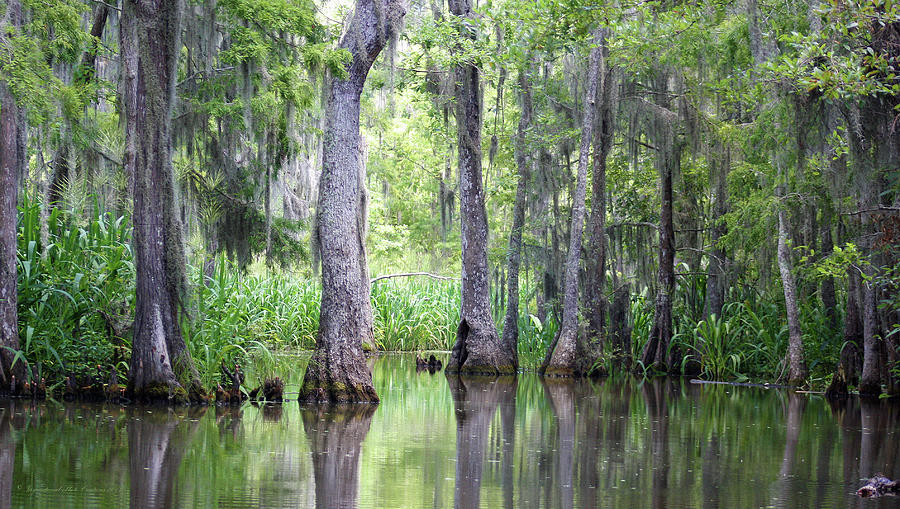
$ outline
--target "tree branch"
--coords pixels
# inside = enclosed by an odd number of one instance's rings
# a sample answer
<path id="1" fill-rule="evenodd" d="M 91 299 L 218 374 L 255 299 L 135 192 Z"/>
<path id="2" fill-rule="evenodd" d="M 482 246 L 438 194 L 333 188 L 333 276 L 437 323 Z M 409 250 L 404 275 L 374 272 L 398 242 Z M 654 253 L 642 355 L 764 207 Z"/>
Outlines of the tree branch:
<path id="1" fill-rule="evenodd" d="M 900 211 L 900 207 L 894 207 L 881 206 L 867 209 L 862 209 L 852 212 L 848 212 L 841 214 L 849 216 L 858 215 L 882 211 L 891 211 L 896 212 Z"/>
<path id="2" fill-rule="evenodd" d="M 377 277 L 371 280 L 369 284 L 373 284 L 378 281 L 391 278 L 403 277 L 420 276 L 425 276 L 436 279 L 443 280 L 459 280 L 459 278 L 454 277 L 442 276 L 425 272 L 414 272 L 412 273 L 401 273 L 385 275 Z"/>

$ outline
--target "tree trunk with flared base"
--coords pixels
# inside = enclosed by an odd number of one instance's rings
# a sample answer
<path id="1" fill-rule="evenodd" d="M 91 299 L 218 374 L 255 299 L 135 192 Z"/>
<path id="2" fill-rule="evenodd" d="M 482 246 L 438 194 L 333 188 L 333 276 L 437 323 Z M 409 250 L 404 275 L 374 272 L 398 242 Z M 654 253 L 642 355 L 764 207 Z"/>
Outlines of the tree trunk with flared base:
<path id="1" fill-rule="evenodd" d="M 595 356 L 585 351 L 587 343 L 585 338 L 579 337 L 578 322 L 579 302 L 578 275 L 582 249 L 582 237 L 584 225 L 587 171 L 594 125 L 594 116 L 602 54 L 602 33 L 598 30 L 593 37 L 594 46 L 590 51 L 587 76 L 588 84 L 585 92 L 581 139 L 575 192 L 573 198 L 570 232 L 570 244 L 565 266 L 565 282 L 563 308 L 563 317 L 560 329 L 539 370 L 541 376 L 581 376 L 587 374 Z"/>
<path id="2" fill-rule="evenodd" d="M 490 286 L 487 253 L 488 227 L 482 178 L 481 126 L 482 110 L 479 71 L 475 64 L 459 64 L 455 70 L 456 117 L 458 130 L 458 156 L 460 191 L 460 213 L 462 260 L 461 267 L 462 291 L 461 321 L 458 327 L 456 340 L 446 369 L 450 373 L 479 374 L 509 374 L 517 372 L 517 360 L 514 354 L 502 344 L 490 312 Z M 470 0 L 449 0 L 449 7 L 452 14 L 461 20 L 461 36 L 474 41 L 476 34 L 467 19 L 474 17 Z"/>
<path id="3" fill-rule="evenodd" d="M 19 350 L 17 282 L 17 210 L 19 179 L 25 164 L 25 154 L 20 142 L 21 138 L 18 107 L 14 96 L 4 80 L 0 80 L 0 394 L 17 390 L 10 387 L 14 376 L 17 385 L 25 381 L 24 363 L 20 362 L 14 363 L 14 351 Z M 8 2 L 6 9 L 7 23 L 0 23 L 0 43 L 6 42 L 6 29 L 15 29 L 21 24 L 22 16 L 21 3 L 16 0 Z"/>
<path id="4" fill-rule="evenodd" d="M 134 240 L 137 280 L 133 346 L 127 391 L 131 398 L 140 401 L 165 401 L 182 402 L 204 399 L 200 381 L 181 333 L 180 318 L 187 291 L 184 247 L 180 220 L 176 210 L 176 197 L 172 162 L 171 119 L 177 61 L 180 50 L 180 34 L 183 5 L 181 1 L 144 1 L 126 0 L 123 6 L 120 33 L 124 79 L 123 95 L 126 118 L 125 168 L 134 181 Z"/>
<path id="5" fill-rule="evenodd" d="M 360 96 L 368 73 L 375 59 L 398 28 L 405 12 L 399 0 L 360 0 L 339 46 L 352 54 L 352 60 L 347 67 L 347 79 L 332 77 L 326 108 L 323 153 L 323 169 L 320 182 L 315 233 L 322 259 L 322 293 L 320 319 L 316 348 L 305 374 L 299 400 L 313 402 L 377 402 L 378 398 L 363 353 L 363 344 L 374 345 L 373 321 L 365 246 L 366 216 L 365 172 L 359 128 Z"/>

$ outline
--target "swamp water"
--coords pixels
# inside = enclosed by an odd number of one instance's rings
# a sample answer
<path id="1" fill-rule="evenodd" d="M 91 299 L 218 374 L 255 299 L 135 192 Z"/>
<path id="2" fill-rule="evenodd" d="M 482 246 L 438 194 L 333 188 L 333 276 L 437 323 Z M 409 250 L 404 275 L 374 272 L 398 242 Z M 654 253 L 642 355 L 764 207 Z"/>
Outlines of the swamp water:
<path id="1" fill-rule="evenodd" d="M 0 402 L 0 508 L 274 508 L 278 507 L 441 508 L 611 507 L 615 508 L 900 507 L 898 496 L 866 501 L 854 496 L 861 479 L 879 471 L 892 478 L 900 476 L 900 407 L 883 402 L 865 403 L 854 399 L 834 410 L 820 397 L 767 389 L 691 384 L 681 380 L 640 381 L 614 378 L 590 382 L 542 380 L 532 374 L 501 380 L 462 380 L 425 372 L 417 374 L 414 355 L 384 355 L 371 361 L 381 405 L 332 409 L 301 407 L 296 401 L 265 407 L 161 409 L 61 403 Z M 287 392 L 297 392 L 299 372 L 288 378 Z"/>

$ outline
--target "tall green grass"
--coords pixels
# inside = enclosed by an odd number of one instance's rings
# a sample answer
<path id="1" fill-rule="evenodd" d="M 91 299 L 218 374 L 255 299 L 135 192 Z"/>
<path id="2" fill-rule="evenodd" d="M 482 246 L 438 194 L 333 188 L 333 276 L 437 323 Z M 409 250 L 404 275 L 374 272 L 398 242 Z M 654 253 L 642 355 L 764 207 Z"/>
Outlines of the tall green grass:
<path id="1" fill-rule="evenodd" d="M 249 354 L 249 350 L 263 346 L 273 349 L 313 349 L 319 320 L 321 290 L 317 280 L 303 279 L 284 272 L 277 272 L 255 275 L 243 275 L 220 257 L 214 277 L 206 280 L 204 284 L 197 280 L 198 312 L 189 332 L 189 346 L 197 364 L 214 367 L 222 361 Z M 393 278 L 375 282 L 372 286 L 375 343 L 379 349 L 389 351 L 449 350 L 453 346 L 460 317 L 461 300 L 458 282 L 419 278 Z M 519 349 L 523 366 L 537 366 L 557 329 L 554 321 L 543 323 L 532 315 L 522 315 L 519 321 L 520 340 Z"/>
<path id="2" fill-rule="evenodd" d="M 127 360 L 130 352 L 130 334 L 114 338 L 109 325 L 126 320 L 133 312 L 135 271 L 132 259 L 130 223 L 126 217 L 115 218 L 95 208 L 87 220 L 81 211 L 54 209 L 48 213 L 46 236 L 42 241 L 41 228 L 42 205 L 27 198 L 25 204 L 19 211 L 18 229 L 18 304 L 21 354 L 18 358 L 27 364 L 34 377 L 60 378 L 64 373 L 93 374 L 98 364 L 108 371 L 119 361 Z"/>
<path id="3" fill-rule="evenodd" d="M 95 206 L 90 212 L 72 209 L 43 211 L 40 204 L 28 198 L 20 210 L 18 228 L 19 320 L 21 348 L 16 357 L 36 377 L 60 380 L 65 374 L 94 375 L 99 364 L 104 372 L 116 368 L 124 377 L 130 360 L 131 336 L 126 324 L 133 318 L 135 269 L 132 255 L 130 218 L 110 216 Z M 220 256 L 213 276 L 206 279 L 198 268 L 190 268 L 194 286 L 183 325 L 184 337 L 205 383 L 214 385 L 222 362 L 252 364 L 259 377 L 279 371 L 276 351 L 313 349 L 318 329 L 321 291 L 318 280 L 279 271 L 245 274 Z M 704 282 L 698 279 L 685 286 L 675 298 L 674 340 L 687 360 L 698 360 L 706 378 L 776 380 L 784 373 L 787 336 L 783 306 L 777 294 L 731 293 L 721 316 L 701 320 Z M 380 349 L 394 351 L 449 350 L 454 343 L 460 310 L 459 282 L 417 277 L 380 280 L 372 285 L 375 342 Z M 841 346 L 840 332 L 833 329 L 820 306 L 811 301 L 800 308 L 807 358 L 814 377 L 823 378 L 834 369 Z M 538 367 L 559 326 L 553 319 L 542 321 L 526 312 L 519 315 L 519 363 L 525 370 Z M 653 301 L 645 290 L 631 298 L 632 356 L 638 359 L 652 329 Z M 524 296 L 519 309 L 534 309 L 533 303 Z M 495 310 L 499 321 L 503 310 Z M 525 289 L 523 296 L 534 295 Z"/>
<path id="4" fill-rule="evenodd" d="M 426 350 L 449 350 L 455 341 L 456 329 L 460 319 L 461 300 L 458 283 L 427 278 L 393 278 L 375 282 L 372 287 L 372 298 L 374 317 L 375 341 L 380 349 L 395 351 Z"/>

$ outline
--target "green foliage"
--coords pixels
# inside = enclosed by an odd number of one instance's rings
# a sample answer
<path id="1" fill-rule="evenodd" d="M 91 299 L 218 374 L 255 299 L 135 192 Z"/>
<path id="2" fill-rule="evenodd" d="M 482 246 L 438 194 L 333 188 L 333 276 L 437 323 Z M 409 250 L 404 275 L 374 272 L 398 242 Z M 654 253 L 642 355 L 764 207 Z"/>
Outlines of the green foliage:
<path id="1" fill-rule="evenodd" d="M 50 63 L 56 61 L 75 63 L 87 45 L 92 42 L 89 36 L 81 27 L 81 15 L 87 8 L 83 2 L 75 0 L 23 0 L 22 5 L 27 23 L 17 29 L 7 24 L 0 25 L 0 80 L 6 82 L 20 106 L 25 108 L 32 123 L 39 124 L 45 122 L 55 114 L 55 105 L 61 103 L 65 106 L 62 110 L 70 116 L 74 110 L 74 102 L 81 102 L 80 90 L 71 91 L 54 74 Z"/>
<path id="2" fill-rule="evenodd" d="M 896 65 L 896 49 L 890 41 L 891 26 L 900 22 L 900 3 L 881 0 L 866 0 L 854 2 L 844 2 L 830 0 L 822 3 L 817 13 L 824 22 L 821 30 L 806 32 L 793 31 L 782 36 L 781 41 L 791 49 L 782 60 L 772 64 L 769 69 L 775 76 L 784 78 L 803 92 L 817 92 L 832 100 L 856 101 L 868 97 L 897 97 L 900 93 L 900 71 Z"/>
<path id="3" fill-rule="evenodd" d="M 60 377 L 68 373 L 94 373 L 94 366 L 102 365 L 105 372 L 116 367 L 119 361 L 130 359 L 130 334 L 114 336 L 119 325 L 128 322 L 133 312 L 135 271 L 131 251 L 131 227 L 126 217 L 115 218 L 96 209 L 85 220 L 83 211 L 52 209 L 47 219 L 49 233 L 46 244 L 40 240 L 42 205 L 28 198 L 19 213 L 18 260 L 19 315 L 22 352 L 32 365 L 41 367 L 47 377 Z"/>
<path id="4" fill-rule="evenodd" d="M 458 283 L 415 278 L 397 278 L 375 282 L 372 288 L 372 298 L 375 321 L 375 341 L 380 349 L 392 351 L 433 350 L 449 350 L 455 341 L 456 331 L 460 318 L 459 314 L 461 306 Z"/>

